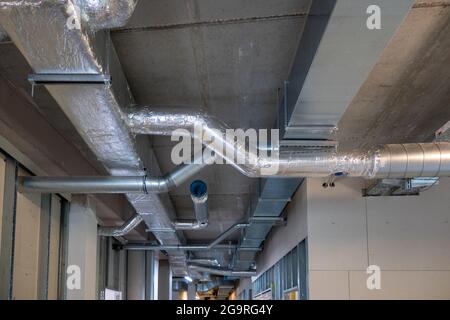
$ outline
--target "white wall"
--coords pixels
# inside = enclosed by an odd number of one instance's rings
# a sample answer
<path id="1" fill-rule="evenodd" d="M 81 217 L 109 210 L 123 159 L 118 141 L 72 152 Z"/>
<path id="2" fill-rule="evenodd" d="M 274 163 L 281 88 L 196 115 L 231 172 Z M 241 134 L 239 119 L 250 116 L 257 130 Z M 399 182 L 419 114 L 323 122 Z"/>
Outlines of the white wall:
<path id="1" fill-rule="evenodd" d="M 355 179 L 345 179 L 337 181 L 336 188 L 323 189 L 321 185 L 323 181 L 318 179 L 307 179 L 308 207 L 309 286 L 311 299 L 450 299 L 450 201 L 448 194 L 450 187 L 450 179 L 444 177 L 438 185 L 418 196 L 406 197 L 377 197 L 363 198 L 360 193 L 366 181 Z M 370 265 L 378 265 L 381 269 L 381 290 L 368 290 L 366 286 L 367 275 L 366 268 Z"/>
<path id="2" fill-rule="evenodd" d="M 450 196 L 450 178 L 442 178 L 439 184 L 424 192 L 419 196 L 397 197 L 362 197 L 362 190 L 366 185 L 367 181 L 360 179 L 341 179 L 336 182 L 336 187 L 323 189 L 323 179 L 307 179 L 294 196 L 287 208 L 288 226 L 274 228 L 264 244 L 264 250 L 257 259 L 258 275 L 267 270 L 308 235 L 309 299 L 450 299 Z M 369 265 L 378 265 L 381 269 L 381 290 L 368 290 L 365 284 L 369 275 L 365 272 Z"/>

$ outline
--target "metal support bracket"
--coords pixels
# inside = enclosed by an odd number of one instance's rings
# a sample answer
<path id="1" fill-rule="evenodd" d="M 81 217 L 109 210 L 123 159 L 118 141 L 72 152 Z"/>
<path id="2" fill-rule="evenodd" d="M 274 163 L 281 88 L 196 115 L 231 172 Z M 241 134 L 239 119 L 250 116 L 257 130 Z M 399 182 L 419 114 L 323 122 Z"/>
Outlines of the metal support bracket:
<path id="1" fill-rule="evenodd" d="M 28 79 L 32 87 L 31 94 L 33 98 L 34 96 L 35 86 L 40 85 L 99 85 L 111 85 L 112 79 L 110 75 L 102 74 L 29 74 Z"/>

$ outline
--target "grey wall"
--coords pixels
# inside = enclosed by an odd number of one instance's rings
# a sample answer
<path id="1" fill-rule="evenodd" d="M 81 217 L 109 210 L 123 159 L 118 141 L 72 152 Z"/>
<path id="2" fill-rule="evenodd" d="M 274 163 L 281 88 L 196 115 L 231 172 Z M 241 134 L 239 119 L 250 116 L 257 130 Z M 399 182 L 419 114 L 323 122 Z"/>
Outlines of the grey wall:
<path id="1" fill-rule="evenodd" d="M 146 263 L 145 259 L 146 259 L 145 251 L 128 251 L 128 256 L 127 279 L 127 300 L 145 300 L 146 279 L 145 274 L 146 276 Z"/>
<path id="2" fill-rule="evenodd" d="M 172 300 L 172 272 L 168 260 L 159 260 L 158 275 L 158 300 Z"/>
<path id="3" fill-rule="evenodd" d="M 335 189 L 322 189 L 320 180 L 309 179 L 307 183 L 308 203 L 309 285 L 311 299 L 446 299 L 450 298 L 450 209 L 448 194 L 450 179 L 442 178 L 439 185 L 434 187 L 418 196 L 402 197 L 361 197 L 361 190 L 366 181 L 355 179 L 349 179 L 338 181 Z M 368 290 L 366 284 L 368 276 L 365 269 L 370 265 L 378 265 L 381 269 L 381 290 Z"/>
<path id="4" fill-rule="evenodd" d="M 307 236 L 308 240 L 308 259 L 309 299 L 450 299 L 450 200 L 447 193 L 450 188 L 450 178 L 442 178 L 439 184 L 424 192 L 420 196 L 398 197 L 377 197 L 363 198 L 361 191 L 367 182 L 360 179 L 347 179 L 337 180 L 335 188 L 322 188 L 322 179 L 308 179 L 300 188 L 287 208 L 288 226 L 275 228 L 265 242 L 264 249 L 258 259 L 258 275 L 270 267 Z M 378 265 L 381 269 L 381 290 L 368 290 L 366 284 L 369 275 L 365 272 L 369 265 Z"/>

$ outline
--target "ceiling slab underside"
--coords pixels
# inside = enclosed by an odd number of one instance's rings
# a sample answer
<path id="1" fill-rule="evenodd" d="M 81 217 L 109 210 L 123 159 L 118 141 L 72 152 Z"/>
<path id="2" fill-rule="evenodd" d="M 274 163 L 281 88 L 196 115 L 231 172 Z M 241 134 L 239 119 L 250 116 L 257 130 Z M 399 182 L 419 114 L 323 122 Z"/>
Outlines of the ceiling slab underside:
<path id="1" fill-rule="evenodd" d="M 410 12 L 384 51 L 378 62 L 339 122 L 339 130 L 336 135 L 342 149 L 349 149 L 361 147 L 369 147 L 387 143 L 425 142 L 433 140 L 435 132 L 450 119 L 450 1 L 424 1 L 420 0 L 415 2 Z"/>
<path id="2" fill-rule="evenodd" d="M 296 0 L 258 1 L 258 6 L 252 1 L 195 1 L 191 0 L 181 1 L 170 0 L 166 1 L 140 1 L 134 15 L 126 26 L 112 31 L 112 38 L 132 91 L 137 103 L 142 105 L 187 107 L 202 110 L 216 116 L 233 128 L 271 128 L 276 125 L 278 109 L 277 102 L 277 90 L 287 77 L 301 36 L 310 4 L 309 0 Z M 209 227 L 201 231 L 185 231 L 186 238 L 190 240 L 208 240 L 214 238 L 233 224 L 244 219 L 251 195 L 256 192 L 256 180 L 245 177 L 227 165 L 216 165 L 207 168 L 196 177 L 205 181 L 208 185 L 210 220 Z M 188 193 L 188 182 L 185 185 L 172 191 L 171 196 L 179 218 L 193 218 L 192 202 Z M 153 146 L 163 171 L 168 173 L 174 166 L 170 158 L 171 147 L 175 144 L 166 137 L 153 137 Z M 241 233 L 237 232 L 228 239 L 237 240 Z"/>

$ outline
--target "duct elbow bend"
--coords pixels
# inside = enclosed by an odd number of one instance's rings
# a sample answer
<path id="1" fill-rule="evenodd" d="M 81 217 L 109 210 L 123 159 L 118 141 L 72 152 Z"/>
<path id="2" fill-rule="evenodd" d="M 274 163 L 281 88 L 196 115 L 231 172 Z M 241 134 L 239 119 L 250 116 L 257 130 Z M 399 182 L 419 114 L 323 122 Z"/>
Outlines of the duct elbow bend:
<path id="1" fill-rule="evenodd" d="M 143 220 L 142 216 L 138 214 L 136 214 L 128 220 L 122 225 L 118 227 L 100 227 L 98 230 L 98 236 L 115 237 L 119 237 L 127 235 L 129 233 L 137 227 Z"/>

